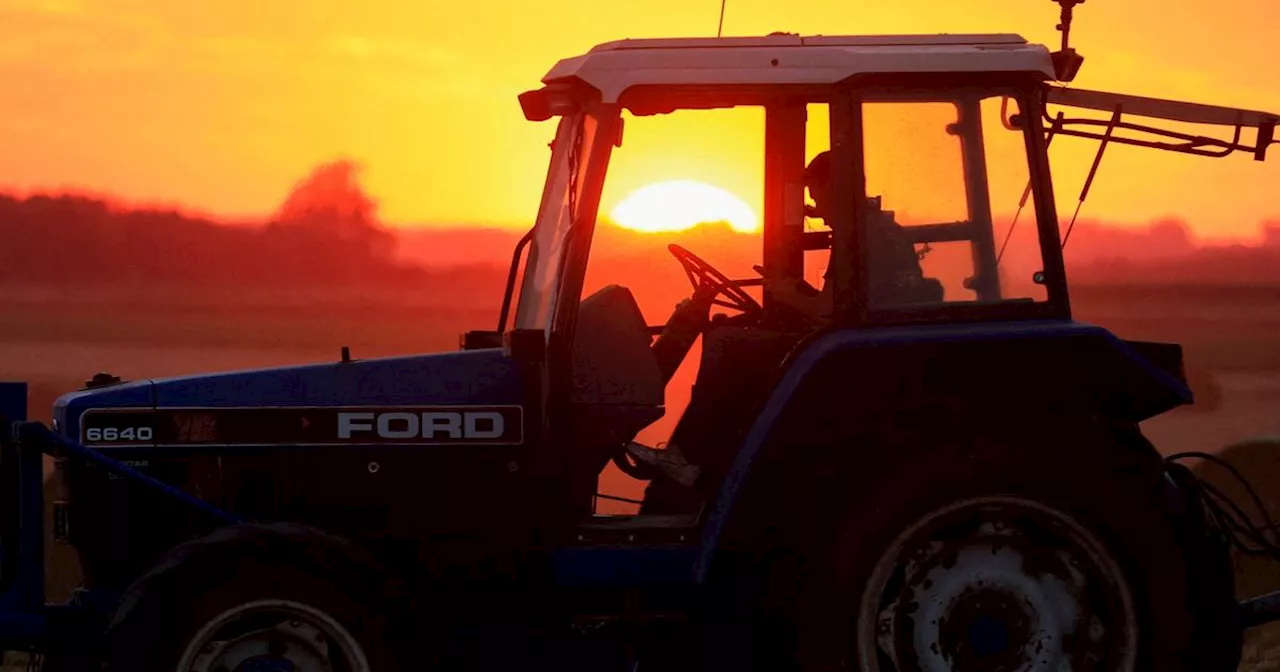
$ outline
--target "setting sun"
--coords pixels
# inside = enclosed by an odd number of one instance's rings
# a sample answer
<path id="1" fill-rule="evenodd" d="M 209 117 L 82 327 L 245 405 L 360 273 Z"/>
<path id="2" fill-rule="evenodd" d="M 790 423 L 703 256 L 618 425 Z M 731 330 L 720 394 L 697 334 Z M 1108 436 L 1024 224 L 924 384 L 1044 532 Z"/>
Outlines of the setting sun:
<path id="1" fill-rule="evenodd" d="M 759 228 L 756 213 L 740 198 L 727 190 L 697 181 L 679 180 L 651 184 L 634 191 L 613 208 L 609 216 L 618 225 L 632 230 L 648 232 L 681 231 L 702 223 L 725 222 L 733 229 L 740 232 L 754 232 Z"/>

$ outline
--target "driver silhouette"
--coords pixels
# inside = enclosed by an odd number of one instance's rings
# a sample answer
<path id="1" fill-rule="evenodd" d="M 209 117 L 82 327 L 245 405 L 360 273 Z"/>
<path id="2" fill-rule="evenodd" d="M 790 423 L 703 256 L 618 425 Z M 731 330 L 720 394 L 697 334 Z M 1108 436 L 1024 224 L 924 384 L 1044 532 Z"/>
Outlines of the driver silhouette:
<path id="1" fill-rule="evenodd" d="M 893 213 L 882 209 L 881 197 L 869 198 L 866 218 L 868 254 L 864 255 L 870 270 L 868 294 L 874 304 L 883 305 L 938 301 L 943 299 L 943 288 L 939 280 L 924 277 L 914 245 L 903 237 L 903 227 L 895 221 Z M 823 278 L 823 288 L 819 291 L 800 278 L 765 272 L 761 267 L 757 267 L 764 277 L 764 283 L 775 299 L 815 322 L 830 316 L 834 309 L 833 286 L 831 280 L 835 259 L 833 246 Z M 805 170 L 805 182 L 814 205 L 805 205 L 805 216 L 821 219 L 833 231 L 849 224 L 832 216 L 829 210 L 833 186 L 830 151 L 823 151 L 814 157 Z"/>
<path id="2" fill-rule="evenodd" d="M 823 288 L 820 292 L 801 278 L 774 273 L 761 267 L 755 267 L 762 274 L 764 285 L 773 298 L 810 319 L 820 319 L 831 314 L 835 305 L 830 277 L 833 272 L 832 258 L 834 253 L 834 246 L 823 279 Z M 832 183 L 830 151 L 823 151 L 814 157 L 807 166 L 804 175 L 805 183 L 814 204 L 804 206 L 804 212 L 807 217 L 822 219 L 825 224 L 834 231 L 837 225 L 843 226 L 829 212 Z"/>
<path id="3" fill-rule="evenodd" d="M 755 267 L 764 277 L 764 285 L 774 293 L 775 298 L 807 316 L 815 317 L 831 313 L 833 302 L 829 279 L 831 272 L 830 263 L 824 278 L 824 290 L 820 292 L 800 278 L 767 274 L 762 267 Z M 627 452 L 639 462 L 661 471 L 665 477 L 686 488 L 693 487 L 701 475 L 701 466 L 687 461 L 680 446 L 673 440 L 663 449 L 657 449 L 635 442 L 628 444 Z M 830 227 L 834 225 L 826 210 L 831 190 L 830 157 L 828 152 L 822 152 L 811 161 L 805 172 L 805 182 L 814 205 L 805 205 L 806 216 L 824 219 Z M 662 490 L 661 499 L 670 500 L 674 493 L 666 492 L 656 480 L 650 486 L 651 493 L 655 487 Z M 646 503 L 664 507 L 671 502 L 651 502 L 647 493 Z"/>
<path id="4" fill-rule="evenodd" d="M 763 274 L 765 286 L 773 291 L 776 298 L 800 312 L 815 317 L 830 313 L 833 302 L 829 279 L 831 272 L 829 264 L 822 293 L 815 289 L 799 278 L 769 275 L 760 267 L 755 267 Z M 688 462 L 679 444 L 673 440 L 663 449 L 656 449 L 631 441 L 626 451 L 639 462 L 661 471 L 665 477 L 686 488 L 694 487 L 701 474 L 701 466 Z M 827 214 L 831 184 L 829 152 L 822 152 L 811 161 L 805 172 L 805 181 L 814 204 L 805 206 L 806 215 L 831 221 Z M 661 498 L 667 501 L 673 497 L 673 493 L 663 491 Z M 650 497 L 646 495 L 646 503 L 662 506 L 671 502 L 650 502 Z M 649 488 L 662 487 L 656 480 Z"/>

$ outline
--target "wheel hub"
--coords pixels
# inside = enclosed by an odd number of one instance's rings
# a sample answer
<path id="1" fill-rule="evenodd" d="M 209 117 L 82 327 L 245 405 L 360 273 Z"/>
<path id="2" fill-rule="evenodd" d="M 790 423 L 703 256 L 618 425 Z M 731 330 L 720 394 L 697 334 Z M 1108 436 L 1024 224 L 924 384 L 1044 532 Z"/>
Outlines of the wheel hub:
<path id="1" fill-rule="evenodd" d="M 970 625 L 968 642 L 974 656 L 978 658 L 994 657 L 1006 651 L 1009 643 L 1009 633 L 1007 623 L 987 614 L 982 614 Z"/>
<path id="2" fill-rule="evenodd" d="M 205 625 L 189 643 L 178 667 L 183 672 L 369 672 L 369 666 L 363 650 L 348 630 L 329 615 L 308 605 L 282 600 L 264 600 L 240 605 L 228 610 Z"/>
<path id="3" fill-rule="evenodd" d="M 1117 565 L 1094 537 L 1063 514 L 1030 501 L 1012 498 L 995 498 L 959 504 L 927 516 L 905 533 L 884 555 L 868 585 L 858 621 L 858 658 L 862 669 L 871 672 L 970 672 L 1034 672 L 1065 669 L 1132 670 L 1136 646 L 1136 623 L 1131 595 Z"/>
<path id="4" fill-rule="evenodd" d="M 268 655 L 266 656 L 256 656 L 245 661 L 238 666 L 234 672 L 295 672 L 296 667 L 292 662 L 286 659 Z"/>
<path id="5" fill-rule="evenodd" d="M 969 588 L 950 608 L 938 625 L 938 645 L 943 657 L 953 662 L 955 667 L 966 669 L 976 666 L 992 670 L 1015 669 L 1026 657 L 1027 649 L 1034 646 L 1031 627 L 1034 614 L 1010 592 L 989 588 Z"/>

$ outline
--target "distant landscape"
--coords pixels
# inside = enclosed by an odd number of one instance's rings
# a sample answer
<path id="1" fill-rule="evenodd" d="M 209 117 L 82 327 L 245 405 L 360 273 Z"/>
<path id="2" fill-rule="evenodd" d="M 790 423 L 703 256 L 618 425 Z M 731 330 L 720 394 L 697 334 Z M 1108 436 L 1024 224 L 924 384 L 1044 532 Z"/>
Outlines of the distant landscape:
<path id="1" fill-rule="evenodd" d="M 170 209 L 121 204 L 104 197 L 68 193 L 0 194 L 0 299 L 6 318 L 0 321 L 0 376 L 33 383 L 33 413 L 42 418 L 56 394 L 73 389 L 100 369 L 136 378 L 331 358 L 345 344 L 359 357 L 454 348 L 461 331 L 495 326 L 514 246 L 524 231 L 471 226 L 431 227 L 392 226 L 380 220 L 376 201 L 363 191 L 355 165 L 340 161 L 318 167 L 283 198 L 277 211 L 257 222 L 229 222 Z M 1269 395 L 1280 394 L 1280 221 L 1262 225 L 1257 241 L 1223 245 L 1196 241 L 1187 222 L 1164 220 L 1135 228 L 1084 220 L 1076 226 L 1066 252 L 1077 318 L 1112 328 L 1122 336 L 1183 342 L 1201 404 L 1153 422 L 1150 432 L 1202 449 L 1280 429 L 1271 419 Z M 612 282 L 630 286 L 652 324 L 661 322 L 688 291 L 687 280 L 665 247 L 673 241 L 692 249 L 732 277 L 753 277 L 760 253 L 760 236 L 734 232 L 726 225 L 707 224 L 677 233 L 639 233 L 602 222 L 596 232 L 586 292 Z M 1028 224 L 1017 235 L 1034 235 Z"/>
<path id="2" fill-rule="evenodd" d="M 257 222 L 229 222 L 170 209 L 116 203 L 104 197 L 67 193 L 0 195 L 0 303 L 7 317 L 0 321 L 0 376 L 33 382 L 33 413 L 42 418 L 56 394 L 75 388 L 95 372 L 104 369 L 129 378 L 300 362 L 332 357 L 345 344 L 359 357 L 454 348 L 461 331 L 495 326 L 514 246 L 524 231 L 471 226 L 431 227 L 392 226 L 380 220 L 376 201 L 363 191 L 355 165 L 341 161 L 318 167 L 283 198 L 277 211 Z M 1066 252 L 1077 318 L 1112 328 L 1122 336 L 1182 342 L 1201 404 L 1154 421 L 1149 431 L 1186 447 L 1210 448 L 1262 433 L 1280 432 L 1269 410 L 1280 385 L 1280 222 L 1263 224 L 1256 242 L 1212 245 L 1195 239 L 1186 221 L 1162 220 L 1137 228 L 1084 220 L 1076 226 Z M 732 277 L 753 277 L 761 239 L 712 223 L 675 233 L 639 233 L 602 222 L 596 232 L 586 291 L 614 282 L 631 287 L 651 323 L 659 323 L 688 291 L 687 280 L 665 247 L 674 241 L 695 251 Z M 1025 224 L 1016 234 L 1032 236 L 1035 228 Z"/>
<path id="3" fill-rule="evenodd" d="M 495 327 L 514 245 L 524 231 L 475 227 L 392 227 L 379 219 L 375 202 L 363 193 L 352 165 L 337 163 L 318 168 L 287 195 L 278 211 L 258 222 L 228 222 L 209 216 L 115 203 L 106 198 L 66 193 L 0 195 L 0 379 L 29 381 L 33 418 L 47 420 L 53 400 L 102 370 L 130 379 L 336 359 L 345 344 L 356 358 L 454 349 L 463 330 Z M 1088 221 L 1076 225 L 1067 254 L 1076 316 L 1127 337 L 1183 343 L 1197 403 L 1148 422 L 1144 430 L 1162 451 L 1219 450 L 1232 443 L 1280 432 L 1280 223 L 1264 226 L 1256 242 L 1218 246 L 1195 240 L 1187 223 L 1171 220 L 1135 228 Z M 602 222 L 596 237 L 586 291 L 614 282 L 631 286 L 652 324 L 661 322 L 690 289 L 681 269 L 665 248 L 669 243 L 683 244 L 734 277 L 753 277 L 761 240 L 714 224 L 669 234 L 638 233 Z M 670 386 L 668 415 L 643 433 L 641 440 L 661 443 L 682 410 L 695 369 L 686 364 Z M 75 584 L 76 568 L 65 548 L 51 544 L 50 598 L 64 599 Z M 611 468 L 602 476 L 600 490 L 625 496 L 639 496 L 640 485 Z M 1260 484 L 1280 496 L 1280 478 Z"/>

